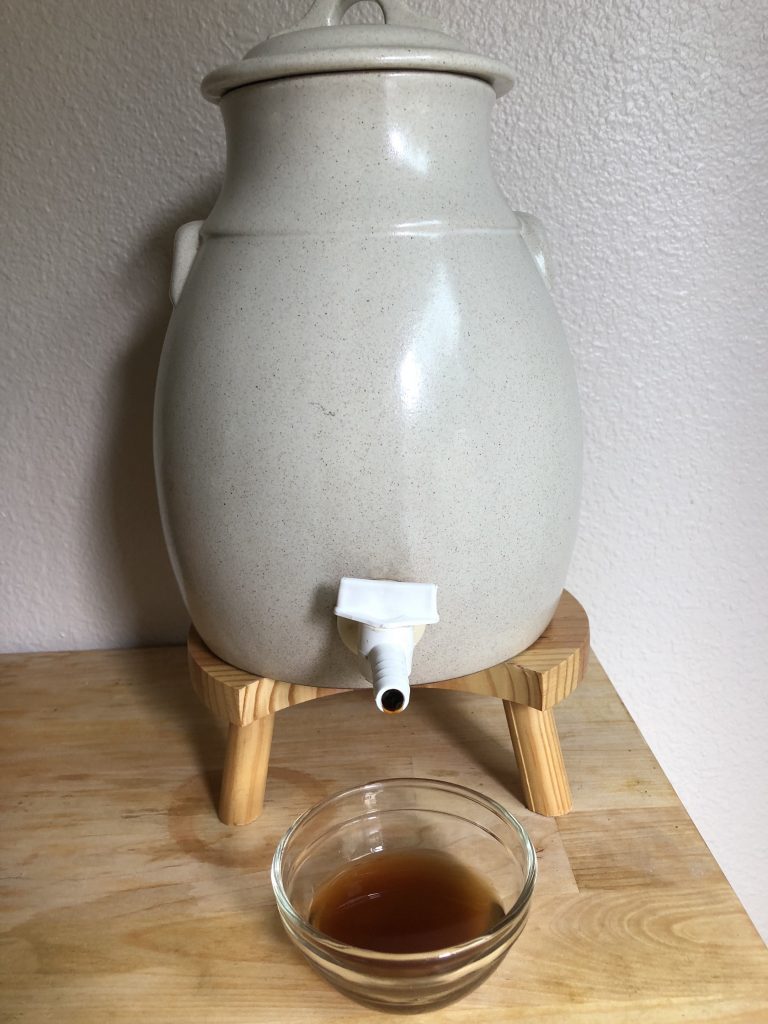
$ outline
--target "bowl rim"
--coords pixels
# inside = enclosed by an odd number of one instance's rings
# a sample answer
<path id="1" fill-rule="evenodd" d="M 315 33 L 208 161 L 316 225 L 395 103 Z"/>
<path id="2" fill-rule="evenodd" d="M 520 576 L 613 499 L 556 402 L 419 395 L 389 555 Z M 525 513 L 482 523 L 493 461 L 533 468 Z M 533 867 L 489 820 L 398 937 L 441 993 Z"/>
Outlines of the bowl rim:
<path id="1" fill-rule="evenodd" d="M 335 792 L 298 816 L 279 841 L 272 859 L 270 875 L 273 891 L 281 914 L 293 927 L 310 938 L 318 945 L 337 952 L 363 959 L 391 960 L 407 963 L 459 956 L 504 939 L 530 902 L 536 882 L 538 870 L 536 851 L 524 826 L 499 802 L 475 790 L 452 782 L 423 778 L 394 777 L 375 780 Z M 397 785 L 405 785 L 450 792 L 483 805 L 512 827 L 519 839 L 525 855 L 525 878 L 519 894 L 513 905 L 492 929 L 463 943 L 416 953 L 390 953 L 351 945 L 337 940 L 317 929 L 296 911 L 284 888 L 280 870 L 285 849 L 292 838 L 307 822 L 333 804 L 356 793 L 371 789 Z"/>

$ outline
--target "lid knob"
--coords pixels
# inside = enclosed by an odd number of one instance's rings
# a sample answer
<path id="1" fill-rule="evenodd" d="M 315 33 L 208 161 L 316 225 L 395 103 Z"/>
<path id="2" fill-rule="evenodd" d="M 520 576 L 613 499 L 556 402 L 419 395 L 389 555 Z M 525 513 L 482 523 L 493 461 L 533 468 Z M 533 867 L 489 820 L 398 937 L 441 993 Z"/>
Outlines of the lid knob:
<path id="1" fill-rule="evenodd" d="M 295 26 L 295 30 L 336 26 L 340 24 L 347 11 L 360 0 L 315 0 L 307 15 Z M 390 24 L 430 29 L 439 31 L 440 27 L 436 21 L 416 14 L 400 0 L 373 0 L 380 7 L 386 24 Z"/>

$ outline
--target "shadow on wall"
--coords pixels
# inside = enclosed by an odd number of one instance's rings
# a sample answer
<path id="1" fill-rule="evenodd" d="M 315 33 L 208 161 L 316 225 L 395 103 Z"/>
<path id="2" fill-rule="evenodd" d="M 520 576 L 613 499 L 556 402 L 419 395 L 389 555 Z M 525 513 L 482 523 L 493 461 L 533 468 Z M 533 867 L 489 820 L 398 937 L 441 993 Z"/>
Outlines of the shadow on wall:
<path id="1" fill-rule="evenodd" d="M 154 388 L 163 341 L 172 309 L 168 295 L 173 240 L 176 229 L 186 221 L 205 218 L 213 205 L 221 183 L 216 179 L 203 188 L 198 196 L 171 210 L 148 236 L 127 265 L 126 294 L 140 297 L 144 312 L 139 327 L 116 367 L 111 387 L 110 431 L 99 482 L 104 494 L 107 514 L 99 519 L 97 529 L 109 531 L 104 546 L 110 553 L 109 601 L 119 603 L 118 618 L 126 632 L 126 645 L 148 645 L 184 642 L 189 622 L 170 564 L 162 532 L 154 478 L 152 439 Z"/>

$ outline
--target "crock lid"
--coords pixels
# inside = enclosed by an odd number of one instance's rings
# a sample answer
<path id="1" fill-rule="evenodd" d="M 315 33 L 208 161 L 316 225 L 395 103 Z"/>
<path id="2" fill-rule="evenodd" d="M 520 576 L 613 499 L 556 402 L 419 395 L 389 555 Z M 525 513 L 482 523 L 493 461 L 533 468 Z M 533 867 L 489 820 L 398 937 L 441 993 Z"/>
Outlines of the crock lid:
<path id="1" fill-rule="evenodd" d="M 414 70 L 447 72 L 475 77 L 488 82 L 500 97 L 512 87 L 511 71 L 503 62 L 471 52 L 458 40 L 441 31 L 434 22 L 415 14 L 400 0 L 376 0 L 383 13 L 384 24 L 341 24 L 344 14 L 358 0 L 315 0 L 307 15 L 295 28 L 278 32 L 249 51 L 242 61 L 219 68 L 206 76 L 202 84 L 204 98 L 216 103 L 230 90 L 252 83 L 299 75 L 349 71 Z"/>

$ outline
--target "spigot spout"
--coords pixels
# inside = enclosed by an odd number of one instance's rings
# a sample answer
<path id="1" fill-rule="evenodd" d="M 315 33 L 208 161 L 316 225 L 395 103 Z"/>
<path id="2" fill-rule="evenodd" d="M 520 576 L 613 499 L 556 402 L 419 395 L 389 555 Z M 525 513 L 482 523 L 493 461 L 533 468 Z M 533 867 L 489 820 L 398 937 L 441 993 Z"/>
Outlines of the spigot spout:
<path id="1" fill-rule="evenodd" d="M 410 695 L 410 684 L 404 649 L 388 644 L 381 644 L 372 649 L 367 657 L 371 672 L 375 703 L 379 710 L 392 714 L 400 713 L 408 706 Z"/>
<path id="2" fill-rule="evenodd" d="M 416 633 L 413 626 L 373 626 L 368 623 L 360 623 L 358 635 L 358 651 L 366 660 L 370 679 L 373 685 L 375 702 L 379 710 L 392 714 L 405 710 L 410 700 L 410 686 L 409 677 L 412 667 L 413 651 L 416 641 Z"/>

